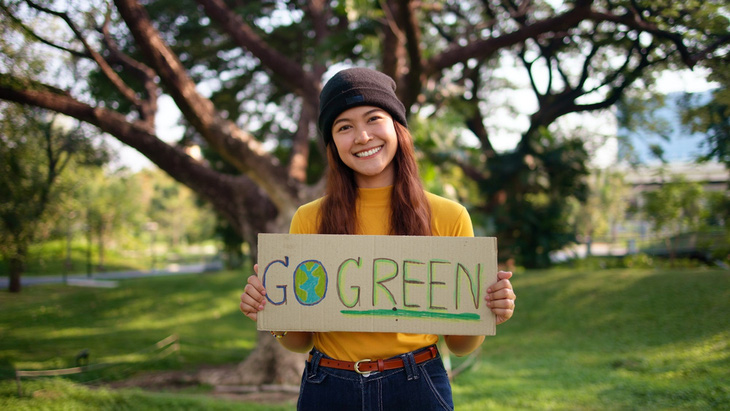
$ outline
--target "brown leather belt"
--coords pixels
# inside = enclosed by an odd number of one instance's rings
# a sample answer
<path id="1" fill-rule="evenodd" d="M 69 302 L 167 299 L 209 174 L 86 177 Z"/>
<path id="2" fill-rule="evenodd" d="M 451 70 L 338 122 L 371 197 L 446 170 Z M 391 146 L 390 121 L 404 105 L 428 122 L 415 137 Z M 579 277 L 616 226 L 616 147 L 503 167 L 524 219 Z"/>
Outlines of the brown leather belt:
<path id="1" fill-rule="evenodd" d="M 375 360 L 366 359 L 355 362 L 343 361 L 325 358 L 321 358 L 319 362 L 320 366 L 357 372 L 357 373 L 362 374 L 373 372 L 380 372 L 404 367 L 404 362 L 402 358 L 394 358 L 385 360 L 381 359 Z M 418 364 L 437 357 L 439 350 L 433 345 L 423 349 L 414 355 L 415 363 Z M 311 363 L 312 355 L 309 355 L 309 360 Z"/>

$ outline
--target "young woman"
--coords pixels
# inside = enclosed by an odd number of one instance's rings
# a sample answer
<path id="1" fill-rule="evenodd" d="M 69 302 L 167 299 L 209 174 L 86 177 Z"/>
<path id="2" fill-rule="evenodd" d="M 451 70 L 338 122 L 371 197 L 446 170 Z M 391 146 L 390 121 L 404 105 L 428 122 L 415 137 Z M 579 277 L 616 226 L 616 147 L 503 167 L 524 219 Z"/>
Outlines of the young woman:
<path id="1" fill-rule="evenodd" d="M 341 70 L 326 84 L 321 93 L 318 126 L 326 144 L 329 166 L 326 196 L 299 208 L 291 223 L 290 234 L 416 235 L 425 236 L 474 236 L 471 221 L 465 208 L 459 204 L 424 191 L 418 173 L 412 138 L 407 128 L 406 110 L 395 94 L 395 82 L 385 74 L 365 68 Z M 361 410 L 380 409 L 416 410 L 453 409 L 451 390 L 447 375 L 435 346 L 439 336 L 426 334 L 347 332 L 271 332 L 285 348 L 298 352 L 311 352 L 303 374 L 298 409 L 336 410 L 353 409 Z M 485 299 L 500 324 L 513 315 L 515 295 L 510 282 L 511 272 L 498 272 L 498 282 L 488 288 Z M 241 297 L 240 310 L 255 321 L 258 311 L 265 309 L 265 290 L 256 276 L 251 276 Z M 468 354 L 484 342 L 484 336 L 448 336 L 443 337 L 449 349 L 458 356 Z"/>

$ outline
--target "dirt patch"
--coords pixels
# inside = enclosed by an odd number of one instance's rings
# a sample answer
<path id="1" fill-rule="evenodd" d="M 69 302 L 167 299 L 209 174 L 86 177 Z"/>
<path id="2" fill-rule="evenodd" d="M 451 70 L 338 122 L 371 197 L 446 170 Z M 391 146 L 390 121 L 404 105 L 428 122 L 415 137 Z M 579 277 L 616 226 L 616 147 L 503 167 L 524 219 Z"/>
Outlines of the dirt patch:
<path id="1" fill-rule="evenodd" d="M 235 372 L 237 366 L 235 365 L 205 366 L 195 370 L 182 370 L 146 372 L 124 380 L 105 384 L 105 386 L 112 389 L 137 388 L 149 391 L 172 392 L 195 389 L 206 384 L 201 377 L 212 373 L 222 375 Z M 215 397 L 250 402 L 277 404 L 295 403 L 298 397 L 298 387 L 269 385 L 262 386 L 213 385 L 211 390 L 203 393 Z"/>

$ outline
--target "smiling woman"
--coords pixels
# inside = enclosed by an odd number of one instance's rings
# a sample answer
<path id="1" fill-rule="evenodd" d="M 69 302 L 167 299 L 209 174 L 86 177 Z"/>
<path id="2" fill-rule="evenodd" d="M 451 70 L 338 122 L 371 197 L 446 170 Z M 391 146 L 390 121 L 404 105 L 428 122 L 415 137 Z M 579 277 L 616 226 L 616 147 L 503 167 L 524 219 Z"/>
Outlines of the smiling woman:
<path id="1" fill-rule="evenodd" d="M 329 166 L 326 195 L 299 208 L 291 221 L 290 234 L 324 234 L 432 236 L 473 237 L 473 227 L 468 213 L 462 205 L 424 191 L 419 175 L 412 138 L 407 126 L 405 108 L 395 94 L 396 84 L 389 76 L 371 69 L 355 68 L 338 72 L 321 90 L 318 126 L 326 145 Z M 373 409 L 383 406 L 391 410 L 453 409 L 451 387 L 436 347 L 438 335 L 408 332 L 401 327 L 397 332 L 273 332 L 274 336 L 287 349 L 298 352 L 312 351 L 302 378 L 298 409 Z M 498 272 L 498 281 L 486 290 L 484 300 L 501 323 L 511 318 L 515 296 L 509 279 L 512 273 Z M 284 301 L 269 300 L 261 280 L 256 276 L 251 276 L 241 298 L 240 309 L 254 321 L 267 302 L 276 306 Z M 395 277 L 396 267 L 374 260 L 370 275 L 352 271 L 353 278 L 373 280 L 372 289 L 393 296 L 384 283 Z M 484 340 L 484 336 L 447 335 L 443 338 L 450 350 L 459 356 L 476 349 Z M 443 284 L 433 279 L 429 286 Z M 372 308 L 377 308 L 373 290 Z M 421 282 L 409 280 L 408 284 Z"/>

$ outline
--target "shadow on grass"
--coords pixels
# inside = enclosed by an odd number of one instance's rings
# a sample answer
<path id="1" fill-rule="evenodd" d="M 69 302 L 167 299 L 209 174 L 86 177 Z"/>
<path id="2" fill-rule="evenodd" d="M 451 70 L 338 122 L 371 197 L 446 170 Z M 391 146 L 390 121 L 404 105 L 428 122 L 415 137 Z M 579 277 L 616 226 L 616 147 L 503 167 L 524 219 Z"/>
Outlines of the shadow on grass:
<path id="1" fill-rule="evenodd" d="M 105 362 L 146 365 L 149 355 L 135 354 L 171 334 L 180 336 L 181 350 L 177 366 L 184 367 L 191 364 L 221 364 L 241 361 L 253 347 L 256 337 L 255 324 L 239 313 L 237 304 L 241 273 L 226 273 L 153 278 L 121 281 L 118 289 L 93 289 L 66 287 L 59 285 L 30 287 L 19 295 L 1 294 L 0 303 L 5 309 L 0 312 L 0 355 L 7 360 L 0 364 L 0 378 L 9 378 L 13 373 L 13 367 L 21 369 L 44 369 L 76 366 L 75 357 L 81 349 L 89 349 L 91 363 Z M 165 363 L 163 369 L 175 364 Z M 156 368 L 155 362 L 150 362 L 151 368 Z"/>

